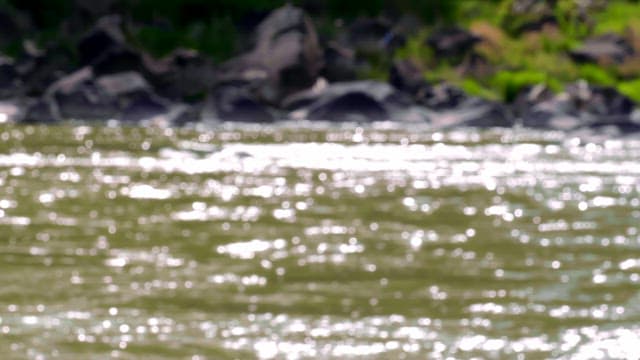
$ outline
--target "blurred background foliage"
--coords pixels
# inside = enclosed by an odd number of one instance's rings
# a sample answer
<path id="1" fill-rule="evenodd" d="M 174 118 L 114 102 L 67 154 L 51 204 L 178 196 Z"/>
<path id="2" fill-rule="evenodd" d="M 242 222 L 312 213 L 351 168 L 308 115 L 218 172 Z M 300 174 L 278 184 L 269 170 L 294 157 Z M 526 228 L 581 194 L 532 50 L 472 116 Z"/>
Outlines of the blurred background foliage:
<path id="1" fill-rule="evenodd" d="M 620 64 L 586 64 L 574 62 L 568 53 L 581 45 L 586 38 L 600 34 L 614 33 L 623 36 L 640 54 L 640 4 L 637 0 L 351 0 L 122 0 L 0 0 L 0 7 L 18 9 L 30 15 L 29 20 L 38 33 L 32 36 L 41 46 L 51 42 L 71 44 L 100 15 L 117 12 L 125 18 L 125 33 L 131 43 L 158 57 L 166 55 L 178 47 L 194 48 L 220 62 L 250 48 L 252 30 L 273 9 L 288 3 L 302 7 L 312 16 L 323 42 L 337 36 L 354 19 L 365 17 L 383 17 L 394 22 L 408 14 L 420 20 L 420 30 L 406 33 L 403 45 L 388 54 L 362 54 L 369 63 L 358 76 L 369 78 L 385 78 L 392 59 L 409 58 L 425 69 L 424 78 L 433 82 L 448 81 L 475 95 L 510 101 L 521 88 L 536 83 L 545 83 L 553 90 L 562 89 L 562 84 L 581 78 L 600 85 L 613 86 L 640 102 L 640 56 L 635 56 Z M 455 25 L 468 30 L 483 39 L 474 48 L 473 54 L 485 63 L 486 71 L 475 71 L 468 64 L 444 60 L 424 43 L 434 30 Z M 542 26 L 534 31 L 526 30 L 527 26 L 540 21 L 542 15 L 554 18 L 552 26 Z M 515 8 L 522 3 L 531 3 L 531 7 L 522 11 Z M 5 45 L 5 52 L 11 52 L 17 45 Z"/>

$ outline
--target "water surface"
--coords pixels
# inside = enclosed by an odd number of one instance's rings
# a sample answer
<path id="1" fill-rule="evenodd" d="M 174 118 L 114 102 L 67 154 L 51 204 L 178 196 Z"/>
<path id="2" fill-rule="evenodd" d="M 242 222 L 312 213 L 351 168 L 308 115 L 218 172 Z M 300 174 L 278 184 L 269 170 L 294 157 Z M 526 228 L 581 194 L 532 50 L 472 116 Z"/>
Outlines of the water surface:
<path id="1" fill-rule="evenodd" d="M 352 125 L 299 127 L 295 125 L 221 127 L 209 130 L 78 126 L 4 126 L 0 127 L 0 350 L 4 359 L 148 359 L 347 358 L 385 359 L 506 358 L 548 359 L 639 358 L 640 331 L 640 139 L 614 139 L 590 142 L 559 133 L 524 130 L 461 130 L 438 132 L 417 128 L 401 129 L 385 124 L 363 128 Z"/>

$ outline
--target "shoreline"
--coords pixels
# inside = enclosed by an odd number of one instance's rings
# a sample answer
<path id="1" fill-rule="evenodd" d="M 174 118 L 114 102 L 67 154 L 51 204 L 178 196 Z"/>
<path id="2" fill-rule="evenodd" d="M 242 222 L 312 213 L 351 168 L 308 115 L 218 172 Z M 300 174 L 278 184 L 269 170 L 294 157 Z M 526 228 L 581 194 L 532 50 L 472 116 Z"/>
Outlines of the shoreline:
<path id="1" fill-rule="evenodd" d="M 382 17 L 356 18 L 349 26 L 349 45 L 324 39 L 316 24 L 302 7 L 286 5 L 270 11 L 256 24 L 250 34 L 253 40 L 246 50 L 216 65 L 208 56 L 193 50 L 176 48 L 167 56 L 159 58 L 131 44 L 127 30 L 132 19 L 112 14 L 100 16 L 79 36 L 72 55 L 56 45 L 41 49 L 31 40 L 23 40 L 21 54 L 14 59 L 4 55 L 0 62 L 4 83 L 0 111 L 5 122 L 40 124 L 52 124 L 73 119 L 100 122 L 117 119 L 123 124 L 153 124 L 179 127 L 198 123 L 235 122 L 268 123 L 299 120 L 366 123 L 384 121 L 395 121 L 412 126 L 425 123 L 436 129 L 467 127 L 481 128 L 522 126 L 527 128 L 612 135 L 640 134 L 640 109 L 635 101 L 615 87 L 577 80 L 562 87 L 545 77 L 521 77 L 526 73 L 496 74 L 506 78 L 504 100 L 480 96 L 468 86 L 460 87 L 450 82 L 429 80 L 419 58 L 384 55 L 387 80 L 362 79 L 355 75 L 359 52 L 379 53 L 403 35 L 396 27 L 388 27 Z M 459 58 L 464 66 L 469 59 L 475 59 L 490 38 L 455 26 L 431 31 L 423 47 L 439 53 L 440 60 Z M 583 47 L 570 53 L 575 61 L 583 61 L 587 55 Z M 545 34 L 556 25 L 551 21 L 530 34 Z M 621 39 L 610 36 L 602 41 L 615 42 Z M 383 42 L 372 41 L 383 34 Z M 407 49 L 395 44 L 401 53 Z M 402 16 L 397 24 L 408 21 Z M 414 41 L 405 36 L 403 42 Z"/>

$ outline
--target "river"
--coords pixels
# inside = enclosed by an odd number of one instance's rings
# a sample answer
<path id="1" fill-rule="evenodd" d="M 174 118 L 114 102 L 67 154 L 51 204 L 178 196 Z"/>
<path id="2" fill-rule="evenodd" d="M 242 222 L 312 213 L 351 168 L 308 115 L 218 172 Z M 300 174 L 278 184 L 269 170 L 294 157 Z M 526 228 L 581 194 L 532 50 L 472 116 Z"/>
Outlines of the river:
<path id="1" fill-rule="evenodd" d="M 222 126 L 206 129 L 171 129 L 69 124 L 58 126 L 0 125 L 0 350 L 3 359 L 345 359 L 503 359 L 639 359 L 640 334 L 640 138 L 589 141 L 558 132 L 538 132 L 527 129 L 433 131 L 412 125 L 396 126 L 386 123 L 367 126 L 298 124 Z"/>

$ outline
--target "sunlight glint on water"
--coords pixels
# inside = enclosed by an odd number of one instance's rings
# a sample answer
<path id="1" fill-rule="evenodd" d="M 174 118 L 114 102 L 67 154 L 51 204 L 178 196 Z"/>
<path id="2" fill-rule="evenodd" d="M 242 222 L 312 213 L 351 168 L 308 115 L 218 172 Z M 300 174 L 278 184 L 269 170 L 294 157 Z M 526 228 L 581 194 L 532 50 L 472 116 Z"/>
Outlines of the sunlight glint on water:
<path id="1" fill-rule="evenodd" d="M 20 127 L 4 124 L 0 129 L 0 334 L 0 349 L 11 358 L 61 358 L 65 359 L 150 357 L 203 359 L 236 358 L 494 358 L 639 359 L 640 321 L 640 140 L 624 139 L 591 142 L 561 134 L 514 130 L 431 132 L 424 129 L 402 130 L 384 124 L 367 128 L 315 126 L 227 127 L 207 131 L 76 126 L 48 127 Z"/>

